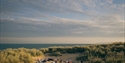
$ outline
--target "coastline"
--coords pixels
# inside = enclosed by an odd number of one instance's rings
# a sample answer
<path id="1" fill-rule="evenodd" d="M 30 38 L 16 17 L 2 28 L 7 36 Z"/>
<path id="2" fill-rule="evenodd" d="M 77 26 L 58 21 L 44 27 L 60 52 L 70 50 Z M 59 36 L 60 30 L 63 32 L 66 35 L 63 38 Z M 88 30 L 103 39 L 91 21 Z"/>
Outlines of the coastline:
<path id="1" fill-rule="evenodd" d="M 93 45 L 83 46 L 57 46 L 46 48 L 37 49 L 33 48 L 34 49 L 22 48 L 10 48 L 2 50 L 0 50 L 0 57 L 2 57 L 1 62 L 2 63 L 7 63 L 11 62 L 16 63 L 29 63 L 38 62 L 38 60 L 43 61 L 44 58 L 46 60 L 48 58 L 57 59 L 65 61 L 71 61 L 75 63 L 80 62 L 78 61 L 82 61 L 90 63 L 97 62 L 102 63 L 102 62 L 106 63 L 117 62 L 121 63 L 125 62 L 125 56 L 124 58 L 125 54 L 124 55 L 125 51 L 125 42 L 114 42 L 116 43 L 108 44 Z M 48 63 L 48 62 L 49 61 L 45 62 Z"/>

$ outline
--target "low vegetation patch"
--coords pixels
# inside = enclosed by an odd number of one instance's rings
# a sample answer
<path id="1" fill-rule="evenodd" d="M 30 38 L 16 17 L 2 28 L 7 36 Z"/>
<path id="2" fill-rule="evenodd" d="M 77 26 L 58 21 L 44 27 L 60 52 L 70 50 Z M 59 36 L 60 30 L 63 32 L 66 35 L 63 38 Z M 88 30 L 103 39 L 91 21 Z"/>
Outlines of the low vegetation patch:
<path id="1" fill-rule="evenodd" d="M 36 49 L 30 49 L 22 48 L 14 49 L 8 48 L 10 49 L 7 49 L 0 51 L 0 56 L 1 60 L 0 58 L 0 63 L 21 63 L 19 62 L 24 63 L 32 63 L 33 61 L 32 57 L 35 56 L 45 55 L 42 53 L 42 52 Z"/>
<path id="2" fill-rule="evenodd" d="M 59 47 L 44 48 L 38 49 L 40 50 L 35 49 L 31 49 L 21 48 L 15 49 L 9 48 L 4 50 L 0 50 L 0 63 L 21 63 L 19 62 L 24 63 L 33 63 L 33 61 L 32 57 L 39 56 L 44 56 L 44 54 L 49 53 L 51 53 L 48 55 L 53 56 L 61 56 L 62 54 L 69 53 L 67 54 L 75 53 L 75 54 L 79 53 L 80 55 L 76 57 L 76 60 L 79 61 L 83 61 L 89 63 L 125 63 L 125 42 L 117 42 L 119 43 L 105 44 L 96 45 L 80 46 Z"/>
<path id="3" fill-rule="evenodd" d="M 63 55 L 59 52 L 54 52 L 49 54 L 51 56 L 61 56 Z"/>

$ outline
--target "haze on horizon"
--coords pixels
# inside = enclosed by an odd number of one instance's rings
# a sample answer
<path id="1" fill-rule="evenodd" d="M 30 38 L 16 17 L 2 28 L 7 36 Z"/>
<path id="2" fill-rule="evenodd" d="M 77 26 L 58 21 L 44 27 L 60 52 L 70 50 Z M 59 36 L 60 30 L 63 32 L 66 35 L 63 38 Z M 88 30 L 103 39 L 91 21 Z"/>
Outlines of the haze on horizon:
<path id="1" fill-rule="evenodd" d="M 12 44 L 15 43 L 19 44 L 24 43 L 29 44 L 27 43 L 40 44 L 44 43 L 48 44 L 50 43 L 53 44 L 92 44 L 101 43 L 120 42 L 125 42 L 124 38 L 125 34 L 125 15 L 124 17 L 125 11 L 125 1 L 123 0 L 0 0 L 1 4 L 0 3 L 1 8 L 0 13 L 0 36 L 1 40 L 0 43 Z"/>

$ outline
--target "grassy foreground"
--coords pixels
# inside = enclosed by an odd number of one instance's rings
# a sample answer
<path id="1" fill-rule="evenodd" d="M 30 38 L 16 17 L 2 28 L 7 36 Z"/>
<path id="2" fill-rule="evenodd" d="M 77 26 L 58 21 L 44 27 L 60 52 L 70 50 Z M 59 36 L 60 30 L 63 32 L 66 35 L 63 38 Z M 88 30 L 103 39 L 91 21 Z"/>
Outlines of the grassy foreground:
<path id="1" fill-rule="evenodd" d="M 64 46 L 56 47 L 42 48 L 38 50 L 36 49 L 28 49 L 24 48 L 12 49 L 11 48 L 3 50 L 0 51 L 0 63 L 32 63 L 34 62 L 33 58 L 36 57 L 42 57 L 46 56 L 46 53 L 49 57 L 53 57 L 54 55 L 55 59 L 57 56 L 57 58 L 61 56 L 60 55 L 72 54 L 76 54 L 78 55 L 74 57 L 75 59 L 73 60 L 79 61 L 83 61 L 89 63 L 125 63 L 125 42 L 116 42 L 118 43 L 106 44 L 95 45 L 81 46 L 71 46 L 73 47 L 69 46 L 65 47 Z M 68 58 L 68 55 L 67 56 Z"/>

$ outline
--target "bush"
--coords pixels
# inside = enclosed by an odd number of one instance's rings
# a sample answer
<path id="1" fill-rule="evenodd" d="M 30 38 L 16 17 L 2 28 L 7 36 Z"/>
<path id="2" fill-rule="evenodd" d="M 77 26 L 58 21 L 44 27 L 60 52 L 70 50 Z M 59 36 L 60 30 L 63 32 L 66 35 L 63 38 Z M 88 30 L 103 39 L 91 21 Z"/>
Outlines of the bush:
<path id="1" fill-rule="evenodd" d="M 54 52 L 48 55 L 52 56 L 61 56 L 63 55 L 59 52 Z"/>
<path id="2" fill-rule="evenodd" d="M 125 53 L 124 49 L 125 49 L 124 43 L 120 43 L 122 42 L 118 43 L 108 44 L 101 45 L 98 45 L 90 46 L 90 48 L 88 48 L 87 52 L 85 49 L 85 52 L 84 52 L 77 57 L 76 60 L 81 61 L 85 61 L 89 63 L 102 63 L 103 60 L 103 63 L 124 63 L 125 61 Z"/>
<path id="3" fill-rule="evenodd" d="M 0 51 L 0 63 L 32 63 L 33 61 L 32 56 L 39 56 L 44 54 L 40 51 L 35 49 L 30 49 L 22 48 L 14 49 L 8 48 L 10 49 L 7 49 Z"/>

